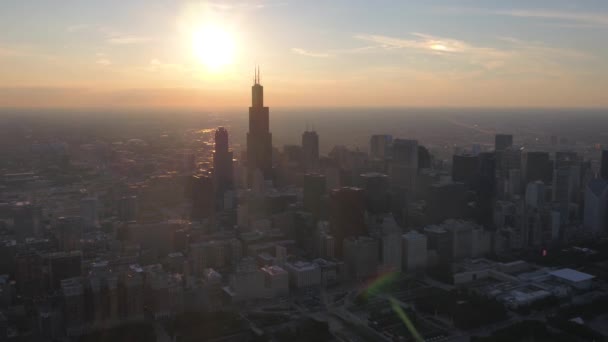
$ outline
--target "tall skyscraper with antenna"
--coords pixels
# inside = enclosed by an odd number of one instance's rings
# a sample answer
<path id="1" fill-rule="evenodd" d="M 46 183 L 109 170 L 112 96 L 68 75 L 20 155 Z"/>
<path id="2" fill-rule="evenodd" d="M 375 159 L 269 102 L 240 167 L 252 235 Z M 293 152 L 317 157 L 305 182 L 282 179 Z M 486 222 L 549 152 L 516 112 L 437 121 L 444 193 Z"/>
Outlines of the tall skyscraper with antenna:
<path id="1" fill-rule="evenodd" d="M 263 87 L 260 83 L 260 75 L 259 68 L 256 68 L 254 76 L 254 83 L 252 87 L 252 104 L 249 110 L 249 131 L 247 134 L 247 157 L 248 185 L 251 186 L 254 172 L 259 169 L 263 174 L 265 179 L 271 179 L 272 173 L 272 135 L 269 130 L 269 108 L 264 106 L 263 97 Z"/>

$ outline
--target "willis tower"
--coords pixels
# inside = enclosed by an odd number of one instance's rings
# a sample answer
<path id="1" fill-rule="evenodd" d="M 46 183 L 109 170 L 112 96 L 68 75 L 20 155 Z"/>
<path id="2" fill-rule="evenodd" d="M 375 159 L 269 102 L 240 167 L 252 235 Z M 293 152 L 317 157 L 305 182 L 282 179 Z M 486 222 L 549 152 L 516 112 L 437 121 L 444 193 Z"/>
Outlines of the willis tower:
<path id="1" fill-rule="evenodd" d="M 254 84 L 252 87 L 252 105 L 249 109 L 249 131 L 247 134 L 247 159 L 248 185 L 252 186 L 254 172 L 257 170 L 261 171 L 265 179 L 270 179 L 272 171 L 272 135 L 269 131 L 269 107 L 264 107 L 263 98 L 263 87 L 260 83 L 259 69 L 257 69 L 254 76 Z"/>

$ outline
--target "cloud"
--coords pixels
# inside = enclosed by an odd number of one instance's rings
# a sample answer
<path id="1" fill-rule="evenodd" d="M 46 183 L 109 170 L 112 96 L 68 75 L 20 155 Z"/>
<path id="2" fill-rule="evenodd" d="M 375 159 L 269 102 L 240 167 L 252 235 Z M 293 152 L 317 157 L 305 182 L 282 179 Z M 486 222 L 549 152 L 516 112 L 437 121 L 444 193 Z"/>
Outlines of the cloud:
<path id="1" fill-rule="evenodd" d="M 608 25 L 608 14 L 583 12 L 569 12 L 546 10 L 507 10 L 505 11 L 492 11 L 492 13 L 499 15 L 504 15 L 516 17 L 534 18 L 538 18 L 560 20 L 570 21 L 589 24 L 604 25 Z"/>
<path id="2" fill-rule="evenodd" d="M 108 66 L 112 64 L 110 60 L 103 58 L 101 58 L 96 61 L 96 64 L 103 66 Z"/>
<path id="3" fill-rule="evenodd" d="M 415 52 L 444 59 L 449 62 L 449 69 L 443 69 L 442 74 L 457 70 L 469 72 L 467 66 L 478 66 L 480 71 L 493 71 L 495 75 L 526 75 L 527 77 L 562 78 L 566 75 L 576 73 L 576 69 L 572 67 L 597 58 L 586 52 L 580 50 L 549 46 L 541 42 L 526 41 L 510 37 L 499 37 L 493 46 L 482 46 L 469 42 L 457 39 L 441 37 L 423 33 L 411 33 L 409 37 L 401 38 L 371 34 L 359 34 L 354 38 L 374 44 L 376 52 L 381 51 L 389 52 L 403 50 Z M 472 75 L 482 75 L 477 72 L 472 72 Z"/>
<path id="4" fill-rule="evenodd" d="M 577 23 L 578 25 L 569 24 L 568 27 L 573 27 L 608 26 L 608 13 L 602 12 L 587 12 L 565 11 L 559 11 L 547 9 L 520 9 L 498 10 L 479 8 L 442 8 L 444 10 L 455 13 L 466 13 L 484 15 L 492 15 L 507 16 L 523 18 L 544 19 Z"/>
<path id="5" fill-rule="evenodd" d="M 152 40 L 152 38 L 150 37 L 130 35 L 119 35 L 117 36 L 113 36 L 106 39 L 106 42 L 110 44 L 117 45 L 127 45 L 138 44 L 148 42 Z"/>
<path id="6" fill-rule="evenodd" d="M 150 72 L 168 71 L 172 73 L 181 73 L 190 72 L 191 70 L 185 66 L 181 64 L 171 63 L 167 63 L 160 60 L 156 58 L 154 58 L 149 61 L 148 65 L 147 65 L 139 69 Z"/>
<path id="7" fill-rule="evenodd" d="M 511 52 L 489 47 L 476 46 L 461 40 L 436 36 L 422 33 L 412 33 L 410 38 L 398 38 L 382 35 L 364 34 L 356 35 L 355 38 L 376 44 L 376 48 L 387 50 L 404 49 L 410 49 L 429 54 L 443 56 L 458 56 L 466 59 L 473 64 L 477 64 L 489 69 L 493 69 L 504 65 L 504 59 L 510 57 Z"/>
<path id="8" fill-rule="evenodd" d="M 291 51 L 293 53 L 300 55 L 317 58 L 323 58 L 330 57 L 330 55 L 326 53 L 314 52 L 308 51 L 304 49 L 300 48 L 292 48 Z"/>
<path id="9" fill-rule="evenodd" d="M 287 4 L 286 2 L 268 1 L 255 1 L 231 2 L 212 1 L 205 4 L 212 9 L 219 11 L 244 10 L 257 10 L 266 8 L 273 7 L 283 6 Z"/>
<path id="10" fill-rule="evenodd" d="M 25 54 L 23 50 L 6 47 L 4 47 L 0 46 L 0 57 L 6 57 L 21 56 Z"/>
<path id="11" fill-rule="evenodd" d="M 85 24 L 77 24 L 75 25 L 71 25 L 67 27 L 66 26 L 66 31 L 71 32 L 76 32 L 85 30 L 89 28 L 90 28 L 90 26 Z"/>

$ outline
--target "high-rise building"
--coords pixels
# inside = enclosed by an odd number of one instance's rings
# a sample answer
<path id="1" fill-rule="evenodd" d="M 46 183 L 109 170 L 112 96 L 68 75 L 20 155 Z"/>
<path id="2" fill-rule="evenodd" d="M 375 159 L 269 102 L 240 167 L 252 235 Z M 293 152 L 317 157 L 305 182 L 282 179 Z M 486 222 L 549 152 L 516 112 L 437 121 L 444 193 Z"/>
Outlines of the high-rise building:
<path id="1" fill-rule="evenodd" d="M 215 198 L 214 187 L 212 178 L 206 175 L 196 175 L 191 177 L 192 201 L 192 205 L 191 216 L 192 220 L 199 221 L 208 218 L 213 218 L 215 211 Z"/>
<path id="2" fill-rule="evenodd" d="M 584 217 L 583 221 L 585 230 L 594 234 L 600 234 L 605 233 L 608 228 L 608 181 L 601 179 L 594 179 L 587 186 L 585 194 L 585 200 Z"/>
<path id="3" fill-rule="evenodd" d="M 462 154 L 453 156 L 452 171 L 452 180 L 455 182 L 461 182 L 468 186 L 468 187 L 472 187 L 476 180 L 477 180 L 477 176 L 479 167 L 479 159 L 477 155 Z"/>
<path id="4" fill-rule="evenodd" d="M 390 212 L 390 195 L 389 180 L 387 175 L 375 172 L 360 174 L 361 185 L 365 193 L 366 209 L 373 214 L 378 214 Z"/>
<path id="5" fill-rule="evenodd" d="M 308 211 L 312 213 L 314 217 L 319 218 L 322 212 L 323 198 L 325 194 L 326 190 L 326 178 L 324 175 L 314 174 L 306 174 L 304 177 L 303 196 L 303 200 L 304 208 Z"/>
<path id="6" fill-rule="evenodd" d="M 498 151 L 502 151 L 512 146 L 513 144 L 513 136 L 509 134 L 496 134 L 495 137 L 495 150 Z"/>
<path id="7" fill-rule="evenodd" d="M 223 195 L 224 192 L 232 187 L 233 183 L 233 152 L 229 150 L 228 135 L 228 131 L 223 127 L 219 127 L 215 133 L 215 148 L 213 156 L 213 163 L 214 171 L 213 173 L 216 186 L 219 194 Z"/>
<path id="8" fill-rule="evenodd" d="M 392 142 L 392 135 L 372 135 L 370 139 L 370 159 L 383 159 L 387 157 L 390 153 L 390 146 Z"/>
<path id="9" fill-rule="evenodd" d="M 389 172 L 392 185 L 404 187 L 413 193 L 415 189 L 416 178 L 418 169 L 418 142 L 415 140 L 395 139 L 392 146 L 392 159 Z"/>
<path id="10" fill-rule="evenodd" d="M 528 152 L 522 155 L 522 160 L 523 176 L 525 184 L 536 181 L 540 180 L 547 184 L 551 183 L 552 175 L 551 164 L 549 158 L 549 154 L 546 152 Z"/>
<path id="11" fill-rule="evenodd" d="M 525 197 L 525 203 L 527 207 L 538 209 L 542 208 L 545 202 L 545 184 L 541 181 L 534 181 L 536 182 L 531 182 L 527 184 L 526 188 Z"/>
<path id="12" fill-rule="evenodd" d="M 302 145 L 303 161 L 306 171 L 316 171 L 319 167 L 319 138 L 318 134 L 314 131 L 305 131 L 302 135 Z"/>
<path id="13" fill-rule="evenodd" d="M 335 239 L 335 253 L 337 257 L 342 257 L 342 252 L 343 240 L 348 237 L 355 236 L 362 236 L 367 234 L 364 215 L 365 211 L 365 199 L 363 189 L 352 187 L 343 187 L 341 188 L 332 190 L 330 194 L 330 230 Z"/>
<path id="14" fill-rule="evenodd" d="M 403 246 L 402 250 L 403 254 L 403 269 L 408 272 L 424 270 L 427 265 L 427 238 L 425 235 L 421 234 L 414 230 L 402 235 L 402 240 Z"/>
<path id="15" fill-rule="evenodd" d="M 378 240 L 370 237 L 362 236 L 357 237 L 350 237 L 344 240 L 343 245 L 344 250 L 343 253 L 346 269 L 349 276 L 354 279 L 361 279 L 370 277 L 376 274 L 379 264 L 379 245 Z"/>
<path id="16" fill-rule="evenodd" d="M 601 156 L 600 176 L 603 179 L 608 181 L 608 150 L 603 150 Z"/>
<path id="17" fill-rule="evenodd" d="M 260 83 L 259 70 L 257 70 L 254 79 L 254 84 L 252 87 L 252 105 L 249 109 L 249 131 L 247 134 L 247 157 L 248 179 L 248 186 L 251 186 L 255 170 L 260 170 L 265 179 L 270 179 L 272 171 L 272 135 L 269 130 L 269 108 L 264 106 L 263 97 L 263 87 Z"/>

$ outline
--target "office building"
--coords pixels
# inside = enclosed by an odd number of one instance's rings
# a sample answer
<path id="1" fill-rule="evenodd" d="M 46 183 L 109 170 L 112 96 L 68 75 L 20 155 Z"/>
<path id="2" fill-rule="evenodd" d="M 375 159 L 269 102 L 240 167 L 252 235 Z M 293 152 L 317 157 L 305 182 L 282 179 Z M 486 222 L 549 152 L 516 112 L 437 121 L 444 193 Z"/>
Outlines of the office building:
<path id="1" fill-rule="evenodd" d="M 414 230 L 402 235 L 403 270 L 406 272 L 416 272 L 424 270 L 427 265 L 427 238 L 425 235 L 421 234 Z"/>
<path id="2" fill-rule="evenodd" d="M 392 159 L 389 168 L 389 175 L 392 186 L 404 187 L 414 194 L 415 191 L 416 179 L 418 171 L 418 143 L 416 140 L 394 139 L 392 147 Z"/>
<path id="3" fill-rule="evenodd" d="M 303 181 L 303 203 L 305 210 L 313 214 L 315 218 L 320 218 L 323 211 L 323 206 L 324 198 L 326 191 L 326 178 L 324 175 L 316 174 L 305 174 Z"/>
<path id="4" fill-rule="evenodd" d="M 321 284 L 321 268 L 317 264 L 309 262 L 301 261 L 297 261 L 293 262 L 286 262 L 284 268 L 289 274 L 290 287 L 298 289 L 309 287 L 318 286 Z"/>
<path id="5" fill-rule="evenodd" d="M 545 182 L 545 184 L 550 184 L 552 177 L 552 171 L 551 164 L 549 158 L 549 154 L 546 152 L 527 152 L 522 155 L 522 162 L 523 176 L 525 184 L 539 180 Z"/>
<path id="6" fill-rule="evenodd" d="M 371 277 L 377 273 L 380 262 L 379 257 L 379 247 L 378 240 L 370 237 L 359 236 L 346 238 L 343 243 L 343 258 L 348 276 L 352 279 L 363 279 Z"/>
<path id="7" fill-rule="evenodd" d="M 544 206 L 546 194 L 545 185 L 542 181 L 535 181 L 529 183 L 526 187 L 525 198 L 525 202 L 526 206 L 531 208 L 540 209 Z"/>
<path id="8" fill-rule="evenodd" d="M 364 190 L 366 206 L 366 210 L 372 214 L 380 214 L 390 212 L 390 188 L 389 179 L 387 175 L 375 172 L 368 172 L 360 175 L 361 186 Z"/>
<path id="9" fill-rule="evenodd" d="M 587 185 L 585 192 L 585 203 L 583 224 L 586 231 L 593 234 L 604 234 L 608 229 L 608 181 L 601 179 L 594 179 Z"/>
<path id="10" fill-rule="evenodd" d="M 390 156 L 390 149 L 392 141 L 392 135 L 372 135 L 370 139 L 370 159 L 384 159 Z"/>
<path id="11" fill-rule="evenodd" d="M 318 134 L 314 131 L 305 131 L 302 135 L 302 147 L 303 161 L 304 167 L 307 172 L 316 171 L 319 169 L 319 138 Z"/>
<path id="12" fill-rule="evenodd" d="M 466 154 L 461 154 L 459 155 L 454 155 L 452 165 L 452 180 L 455 182 L 461 182 L 468 186 L 466 187 L 472 188 L 477 180 L 479 169 L 479 160 L 478 156 L 474 155 Z"/>
<path id="13" fill-rule="evenodd" d="M 269 108 L 264 106 L 264 100 L 263 87 L 260 83 L 259 70 L 257 70 L 254 79 L 254 84 L 252 87 L 252 105 L 249 109 L 249 131 L 247 134 L 247 158 L 248 180 L 248 185 L 251 186 L 253 182 L 253 175 L 256 170 L 260 170 L 264 179 L 272 179 L 272 135 L 269 130 Z"/>
<path id="14" fill-rule="evenodd" d="M 513 136 L 509 134 L 496 134 L 495 137 L 495 151 L 503 151 L 508 148 L 510 148 L 513 144 Z"/>
<path id="15" fill-rule="evenodd" d="M 223 127 L 219 127 L 215 133 L 215 149 L 213 155 L 213 169 L 214 167 L 213 175 L 218 195 L 223 195 L 224 192 L 233 187 L 233 152 L 229 150 L 229 140 L 228 131 Z"/>
<path id="16" fill-rule="evenodd" d="M 364 217 L 365 211 L 365 195 L 363 189 L 352 187 L 344 187 L 332 190 L 330 194 L 330 231 L 335 240 L 335 252 L 337 257 L 342 257 L 343 248 L 343 239 L 354 236 L 363 236 L 367 234 L 367 230 Z"/>
<path id="17" fill-rule="evenodd" d="M 600 177 L 601 178 L 607 181 L 608 181 L 608 150 L 602 150 L 601 154 Z"/>

